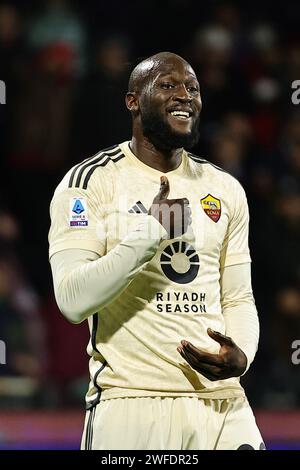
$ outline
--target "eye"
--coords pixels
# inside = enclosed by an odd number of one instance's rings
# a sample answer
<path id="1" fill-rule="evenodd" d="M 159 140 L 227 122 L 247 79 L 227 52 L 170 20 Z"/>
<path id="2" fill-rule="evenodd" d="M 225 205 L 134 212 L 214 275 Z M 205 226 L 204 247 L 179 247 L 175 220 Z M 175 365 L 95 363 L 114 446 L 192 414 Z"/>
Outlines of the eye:
<path id="1" fill-rule="evenodd" d="M 199 93 L 199 90 L 197 86 L 188 86 L 187 89 L 188 91 L 194 94 Z"/>
<path id="2" fill-rule="evenodd" d="M 174 85 L 170 83 L 166 82 L 162 83 L 161 83 L 160 87 L 164 89 L 173 89 L 174 87 Z"/>

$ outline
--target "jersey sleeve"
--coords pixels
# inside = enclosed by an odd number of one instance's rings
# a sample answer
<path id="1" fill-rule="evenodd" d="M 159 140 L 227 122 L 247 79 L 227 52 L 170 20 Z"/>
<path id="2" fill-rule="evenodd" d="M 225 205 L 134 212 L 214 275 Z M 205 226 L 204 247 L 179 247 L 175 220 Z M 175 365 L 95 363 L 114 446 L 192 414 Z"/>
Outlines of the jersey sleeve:
<path id="1" fill-rule="evenodd" d="M 50 212 L 51 224 L 49 234 L 49 259 L 53 254 L 66 249 L 83 249 L 92 251 L 96 253 L 100 256 L 104 255 L 106 251 L 105 208 L 105 199 L 101 185 L 99 180 L 95 181 L 92 177 L 87 188 L 85 189 L 73 187 L 68 187 L 68 181 L 69 177 L 68 173 L 56 190 L 50 205 Z M 97 191 L 96 183 L 99 186 Z"/>
<path id="2" fill-rule="evenodd" d="M 243 263 L 251 262 L 251 260 L 248 243 L 249 225 L 249 213 L 247 201 L 244 189 L 242 187 L 236 180 L 235 182 L 235 189 L 233 192 L 234 199 L 232 201 L 232 205 L 234 208 L 230 218 L 227 232 L 223 242 L 221 253 L 220 264 L 221 270 L 225 267 Z"/>

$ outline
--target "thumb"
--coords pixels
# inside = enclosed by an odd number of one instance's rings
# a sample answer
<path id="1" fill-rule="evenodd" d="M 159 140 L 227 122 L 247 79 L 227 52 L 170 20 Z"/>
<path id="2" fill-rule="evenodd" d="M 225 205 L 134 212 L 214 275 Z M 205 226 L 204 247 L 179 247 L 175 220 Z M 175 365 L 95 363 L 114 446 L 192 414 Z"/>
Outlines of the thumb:
<path id="1" fill-rule="evenodd" d="M 155 197 L 153 202 L 157 202 L 163 199 L 167 199 L 170 191 L 170 188 L 168 178 L 165 176 L 161 176 L 160 179 L 160 188 L 158 193 Z"/>
<path id="2" fill-rule="evenodd" d="M 231 338 L 222 334 L 219 332 L 215 331 L 208 327 L 207 332 L 211 338 L 218 342 L 222 347 L 224 345 L 228 346 L 232 346 L 233 344 L 233 342 Z"/>

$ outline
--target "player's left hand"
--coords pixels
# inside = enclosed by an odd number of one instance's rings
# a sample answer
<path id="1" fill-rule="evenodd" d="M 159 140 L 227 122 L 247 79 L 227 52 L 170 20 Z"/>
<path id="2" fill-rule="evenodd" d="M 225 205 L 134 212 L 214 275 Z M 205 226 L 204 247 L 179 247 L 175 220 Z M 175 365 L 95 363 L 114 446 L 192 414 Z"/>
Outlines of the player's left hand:
<path id="1" fill-rule="evenodd" d="M 207 332 L 211 338 L 218 342 L 221 346 L 218 354 L 212 354 L 199 349 L 186 340 L 182 340 L 180 345 L 177 349 L 181 355 L 190 365 L 194 369 L 210 380 L 213 381 L 225 379 L 242 375 L 246 368 L 247 364 L 247 358 L 243 352 L 234 342 L 231 338 L 213 330 L 208 328 Z"/>

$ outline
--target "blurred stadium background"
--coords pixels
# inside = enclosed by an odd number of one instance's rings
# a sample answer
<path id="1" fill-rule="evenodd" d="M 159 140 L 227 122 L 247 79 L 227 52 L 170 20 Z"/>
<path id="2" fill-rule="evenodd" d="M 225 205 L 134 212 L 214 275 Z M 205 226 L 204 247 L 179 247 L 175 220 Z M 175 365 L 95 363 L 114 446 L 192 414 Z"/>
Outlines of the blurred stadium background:
<path id="1" fill-rule="evenodd" d="M 201 140 L 195 152 L 227 170 L 241 181 L 247 192 L 251 215 L 250 241 L 253 261 L 253 284 L 261 325 L 260 347 L 255 362 L 243 381 L 268 447 L 272 449 L 300 449 L 300 366 L 291 362 L 293 340 L 300 340 L 300 262 L 299 258 L 300 210 L 300 106 L 292 103 L 292 82 L 300 79 L 300 3 L 286 0 L 233 2 L 184 0 L 80 1 L 53 0 L 25 1 L 0 1 L 0 79 L 6 83 L 6 104 L 0 107 L 0 339 L 6 343 L 6 364 L 0 364 L 0 449 L 78 449 L 84 414 L 84 395 L 88 381 L 86 347 L 88 332 L 85 324 L 73 326 L 67 323 L 58 311 L 54 301 L 47 255 L 48 207 L 53 191 L 66 169 L 102 148 L 130 138 L 130 117 L 123 105 L 129 70 L 142 58 L 162 50 L 177 52 L 190 61 L 198 74 L 202 92 Z"/>

